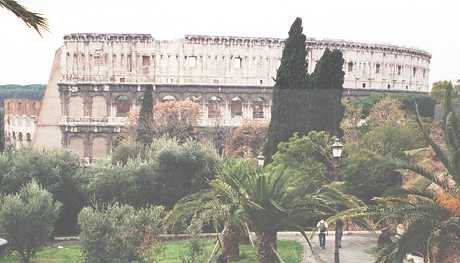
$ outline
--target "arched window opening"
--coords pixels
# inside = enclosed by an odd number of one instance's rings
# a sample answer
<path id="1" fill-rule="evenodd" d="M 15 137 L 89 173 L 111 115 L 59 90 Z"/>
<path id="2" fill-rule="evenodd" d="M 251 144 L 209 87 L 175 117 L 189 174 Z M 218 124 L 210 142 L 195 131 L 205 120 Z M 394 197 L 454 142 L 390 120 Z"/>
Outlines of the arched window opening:
<path id="1" fill-rule="evenodd" d="M 23 136 L 22 132 L 19 132 L 18 134 L 18 138 L 19 142 L 22 142 L 23 140 Z"/>
<path id="2" fill-rule="evenodd" d="M 220 105 L 222 101 L 222 99 L 218 97 L 214 96 L 211 96 L 208 100 L 208 118 L 215 118 L 219 116 L 220 116 Z"/>
<path id="3" fill-rule="evenodd" d="M 116 107 L 116 117 L 127 117 L 130 111 L 130 105 L 129 98 L 125 95 L 120 95 L 115 99 Z"/>
<path id="4" fill-rule="evenodd" d="M 31 141 L 31 134 L 30 133 L 26 133 L 26 140 L 29 144 Z"/>
<path id="5" fill-rule="evenodd" d="M 348 72 L 353 72 L 353 62 L 349 62 L 348 65 Z"/>
<path id="6" fill-rule="evenodd" d="M 233 97 L 231 101 L 231 116 L 232 118 L 237 116 L 241 116 L 243 115 L 242 106 L 242 99 L 239 97 Z"/>
<path id="7" fill-rule="evenodd" d="M 162 98 L 162 102 L 175 101 L 176 101 L 176 98 L 175 97 L 170 95 L 167 95 Z"/>
<path id="8" fill-rule="evenodd" d="M 16 139 L 16 133 L 14 132 L 12 132 L 12 137 L 15 141 Z"/>
<path id="9" fill-rule="evenodd" d="M 265 100 L 263 98 L 259 97 L 257 97 L 253 102 L 252 109 L 253 107 L 253 118 L 256 119 L 264 118 L 264 113 L 263 109 Z"/>
<path id="10" fill-rule="evenodd" d="M 201 96 L 189 96 L 191 97 L 187 97 L 185 100 L 191 101 L 192 102 L 199 103 L 201 99 Z"/>

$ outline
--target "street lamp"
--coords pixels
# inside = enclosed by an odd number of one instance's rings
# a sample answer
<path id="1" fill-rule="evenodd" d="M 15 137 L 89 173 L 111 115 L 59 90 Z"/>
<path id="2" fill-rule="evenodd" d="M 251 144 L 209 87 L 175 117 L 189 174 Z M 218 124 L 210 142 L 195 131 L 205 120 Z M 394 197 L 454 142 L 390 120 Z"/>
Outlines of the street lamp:
<path id="1" fill-rule="evenodd" d="M 336 138 L 334 144 L 332 146 L 332 153 L 334 158 L 340 158 L 342 155 L 344 145 L 342 144 L 338 138 Z"/>
<path id="2" fill-rule="evenodd" d="M 335 180 L 335 181 L 339 181 L 341 178 L 339 169 L 340 165 L 340 159 L 342 155 L 344 145 L 342 144 L 338 138 L 336 138 L 334 143 L 332 146 L 332 154 L 334 158 Z M 343 223 L 339 220 L 341 219 L 337 219 L 335 223 L 335 243 L 334 262 L 336 263 L 340 263 L 339 250 L 340 246 L 340 242 L 341 236 L 343 232 Z"/>
<path id="3" fill-rule="evenodd" d="M 261 153 L 258 157 L 257 155 L 257 162 L 258 166 L 261 166 L 261 168 L 264 164 L 264 157 Z"/>

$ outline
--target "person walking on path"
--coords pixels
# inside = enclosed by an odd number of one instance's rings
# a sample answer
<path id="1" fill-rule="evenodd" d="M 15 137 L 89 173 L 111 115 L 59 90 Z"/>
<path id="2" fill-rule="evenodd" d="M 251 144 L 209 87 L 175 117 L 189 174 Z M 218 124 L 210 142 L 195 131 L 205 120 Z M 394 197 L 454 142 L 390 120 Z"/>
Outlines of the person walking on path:
<path id="1" fill-rule="evenodd" d="M 343 221 L 339 219 L 339 220 L 336 221 L 337 227 L 338 243 L 338 248 L 341 248 L 342 239 L 343 235 L 343 229 L 344 225 Z"/>
<path id="2" fill-rule="evenodd" d="M 321 219 L 317 224 L 317 228 L 319 232 L 319 237 L 320 247 L 323 249 L 325 249 L 326 243 L 326 235 L 328 230 L 328 226 L 327 222 L 323 219 Z"/>

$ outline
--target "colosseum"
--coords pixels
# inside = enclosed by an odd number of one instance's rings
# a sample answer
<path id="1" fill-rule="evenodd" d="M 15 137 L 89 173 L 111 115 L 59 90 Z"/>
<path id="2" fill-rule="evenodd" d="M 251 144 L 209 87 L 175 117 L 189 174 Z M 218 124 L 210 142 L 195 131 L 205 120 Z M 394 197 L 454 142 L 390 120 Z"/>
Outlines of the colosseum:
<path id="1" fill-rule="evenodd" d="M 238 126 L 244 120 L 257 120 L 268 123 L 270 119 L 271 94 L 275 75 L 280 62 L 284 40 L 279 38 L 226 37 L 218 36 L 188 35 L 182 39 L 172 40 L 157 40 L 147 34 L 72 34 L 64 36 L 64 45 L 56 51 L 49 81 L 39 115 L 36 132 L 33 138 L 33 147 L 60 148 L 70 148 L 88 161 L 106 156 L 111 151 L 112 143 L 124 127 L 128 114 L 139 110 L 142 93 L 146 86 L 154 87 L 154 101 L 181 100 L 189 98 L 199 103 L 202 109 L 198 126 L 205 127 L 220 125 L 230 127 Z M 369 44 L 338 40 L 322 40 L 308 39 L 306 43 L 308 51 L 308 72 L 313 71 L 325 48 L 338 49 L 343 51 L 345 61 L 343 68 L 345 73 L 344 96 L 366 95 L 372 92 L 407 92 L 424 93 L 429 91 L 430 54 L 422 50 L 385 44 Z"/>

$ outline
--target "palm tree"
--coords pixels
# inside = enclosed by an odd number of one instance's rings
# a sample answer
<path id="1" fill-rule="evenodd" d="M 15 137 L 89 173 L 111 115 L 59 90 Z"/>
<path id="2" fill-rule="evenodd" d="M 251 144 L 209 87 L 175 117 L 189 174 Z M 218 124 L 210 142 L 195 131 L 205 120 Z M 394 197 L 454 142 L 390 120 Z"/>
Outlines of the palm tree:
<path id="1" fill-rule="evenodd" d="M 255 172 L 255 168 L 249 162 L 241 159 L 228 159 L 217 170 L 216 176 L 210 183 L 211 188 L 183 198 L 177 202 L 167 218 L 167 224 L 170 228 L 174 228 L 176 224 L 183 222 L 188 222 L 193 219 L 198 219 L 205 224 L 212 225 L 216 232 L 223 228 L 222 233 L 217 242 L 222 249 L 223 257 L 229 260 L 234 260 L 239 258 L 239 244 L 244 235 L 249 235 L 247 226 L 241 217 L 238 192 L 229 187 L 234 177 L 243 180 Z"/>
<path id="2" fill-rule="evenodd" d="M 453 110 L 451 101 L 452 91 L 452 84 L 445 93 L 444 110 L 442 125 L 447 150 L 435 143 L 424 129 L 417 112 L 417 122 L 422 133 L 434 152 L 437 160 L 441 162 L 445 169 L 445 173 L 441 175 L 436 174 L 414 163 L 405 160 L 395 159 L 386 160 L 400 169 L 409 170 L 428 180 L 430 186 L 425 189 L 408 189 L 409 193 L 401 197 L 376 198 L 377 205 L 347 210 L 338 214 L 334 218 L 372 217 L 380 222 L 391 224 L 402 224 L 406 225 L 406 231 L 399 237 L 394 239 L 380 250 L 376 262 L 385 263 L 402 262 L 408 253 L 417 254 L 423 257 L 425 262 L 456 262 L 460 256 L 460 166 L 460 124 Z"/>
<path id="3" fill-rule="evenodd" d="M 315 196 L 306 194 L 306 188 L 299 185 L 294 185 L 286 173 L 269 174 L 265 173 L 261 170 L 256 170 L 247 177 L 241 178 L 230 175 L 229 180 L 224 184 L 214 184 L 213 186 L 222 197 L 229 198 L 238 198 L 238 202 L 241 208 L 241 217 L 255 230 L 258 242 L 258 248 L 259 262 L 264 263 L 268 263 L 279 262 L 280 258 L 277 252 L 277 232 L 284 228 L 296 229 L 302 234 L 310 245 L 309 239 L 301 228 L 301 224 L 311 219 L 324 214 L 324 210 L 329 209 L 326 204 Z"/>
<path id="4" fill-rule="evenodd" d="M 41 31 L 49 31 L 47 19 L 41 14 L 33 12 L 29 10 L 15 0 L 0 0 L 0 7 L 4 8 L 16 15 L 19 18 L 29 27 L 33 28 L 37 33 L 41 35 Z"/>

